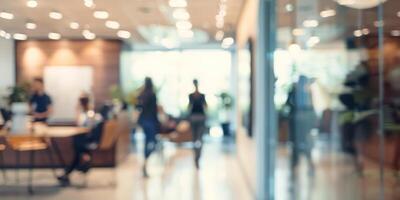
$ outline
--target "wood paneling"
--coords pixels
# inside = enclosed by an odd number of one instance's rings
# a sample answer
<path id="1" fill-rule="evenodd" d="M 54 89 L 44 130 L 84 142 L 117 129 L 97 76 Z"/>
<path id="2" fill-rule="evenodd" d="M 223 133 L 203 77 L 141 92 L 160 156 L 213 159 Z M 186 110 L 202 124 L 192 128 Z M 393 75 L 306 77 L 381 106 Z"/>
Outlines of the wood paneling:
<path id="1" fill-rule="evenodd" d="M 94 70 L 94 76 L 93 91 L 97 107 L 109 98 L 109 89 L 112 85 L 119 84 L 120 55 L 122 44 L 122 42 L 117 40 L 96 40 L 92 41 L 78 40 L 65 40 L 57 41 L 40 40 L 36 41 L 18 41 L 16 44 L 16 57 L 17 83 L 30 82 L 35 77 L 43 77 L 44 67 L 49 66 L 91 66 Z"/>

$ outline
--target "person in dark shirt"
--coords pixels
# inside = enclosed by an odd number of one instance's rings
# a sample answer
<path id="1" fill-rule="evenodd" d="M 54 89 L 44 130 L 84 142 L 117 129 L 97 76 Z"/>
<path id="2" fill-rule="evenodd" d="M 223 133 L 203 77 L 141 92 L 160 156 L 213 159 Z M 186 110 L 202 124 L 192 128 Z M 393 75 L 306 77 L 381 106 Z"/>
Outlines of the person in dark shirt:
<path id="1" fill-rule="evenodd" d="M 52 111 L 52 101 L 50 96 L 45 93 L 44 88 L 44 83 L 42 78 L 35 78 L 33 82 L 33 94 L 30 99 L 30 106 L 33 117 L 33 121 L 36 122 L 46 122 L 49 116 L 51 115 Z"/>
<path id="2" fill-rule="evenodd" d="M 198 170 L 199 168 L 199 161 L 200 159 L 203 142 L 202 138 L 205 131 L 206 113 L 207 103 L 205 97 L 205 95 L 199 92 L 198 82 L 199 81 L 195 79 L 193 82 L 195 89 L 195 91 L 189 95 L 189 110 L 190 114 L 189 119 L 191 124 L 192 134 L 193 147 L 195 156 L 195 165 Z"/>
<path id="3" fill-rule="evenodd" d="M 144 132 L 145 136 L 145 148 L 144 153 L 145 159 L 143 167 L 143 176 L 148 178 L 147 167 L 147 161 L 151 154 L 154 150 L 156 145 L 156 135 L 159 130 L 160 124 L 158 117 L 158 112 L 157 99 L 151 78 L 146 77 L 143 89 L 138 98 L 138 102 L 137 107 L 140 112 L 138 123 L 142 128 Z"/>

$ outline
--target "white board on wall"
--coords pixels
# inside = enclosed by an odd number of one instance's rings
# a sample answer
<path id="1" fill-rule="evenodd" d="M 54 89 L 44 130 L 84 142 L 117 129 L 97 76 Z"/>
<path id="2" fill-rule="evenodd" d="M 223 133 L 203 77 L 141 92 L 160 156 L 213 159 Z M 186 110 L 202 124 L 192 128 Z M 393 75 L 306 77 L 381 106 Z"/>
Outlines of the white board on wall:
<path id="1" fill-rule="evenodd" d="M 82 92 L 89 92 L 92 90 L 93 82 L 93 71 L 92 67 L 88 66 L 47 66 L 44 70 L 44 75 L 45 89 L 47 93 L 51 96 L 53 103 L 53 113 L 49 120 L 52 122 L 70 122 L 75 120 L 76 114 L 76 109 L 78 102 L 80 96 Z"/>

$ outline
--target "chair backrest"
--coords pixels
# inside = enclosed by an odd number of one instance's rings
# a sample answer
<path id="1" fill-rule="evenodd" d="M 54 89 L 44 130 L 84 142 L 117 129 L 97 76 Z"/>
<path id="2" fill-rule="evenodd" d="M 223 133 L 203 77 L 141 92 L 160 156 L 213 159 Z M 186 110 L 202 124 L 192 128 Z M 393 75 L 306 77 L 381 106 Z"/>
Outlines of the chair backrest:
<path id="1" fill-rule="evenodd" d="M 99 150 L 107 150 L 113 147 L 117 141 L 120 135 L 125 134 L 129 134 L 130 128 L 129 123 L 129 119 L 126 115 L 122 113 L 117 116 L 117 118 L 107 121 L 104 125 L 102 134 L 99 146 Z"/>

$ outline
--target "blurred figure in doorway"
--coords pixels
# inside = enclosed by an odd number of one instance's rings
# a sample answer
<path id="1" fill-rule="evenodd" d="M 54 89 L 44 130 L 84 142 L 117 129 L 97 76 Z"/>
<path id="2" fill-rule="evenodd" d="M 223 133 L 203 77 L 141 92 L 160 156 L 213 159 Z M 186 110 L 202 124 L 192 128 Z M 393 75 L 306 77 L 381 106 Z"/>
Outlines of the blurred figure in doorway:
<path id="1" fill-rule="evenodd" d="M 289 94 L 288 98 L 287 103 L 290 109 L 289 121 L 289 125 L 290 139 L 292 147 L 291 152 L 291 160 L 290 167 L 291 165 L 292 178 L 295 178 L 296 173 L 296 169 L 298 165 L 301 153 L 306 156 L 309 166 L 309 175 L 314 175 L 314 166 L 311 153 L 312 147 L 311 134 L 311 130 L 315 128 L 316 120 L 316 115 L 313 107 L 310 89 L 311 80 L 306 77 L 302 75 L 299 78 L 298 82 L 294 84 Z"/>
<path id="2" fill-rule="evenodd" d="M 140 112 L 138 123 L 142 128 L 144 132 L 145 136 L 145 148 L 144 153 L 145 159 L 143 167 L 143 176 L 148 178 L 147 167 L 147 161 L 151 154 L 154 150 L 156 146 L 156 135 L 159 131 L 160 123 L 158 118 L 158 114 L 157 99 L 154 89 L 153 83 L 151 78 L 147 77 L 146 76 L 144 84 L 143 89 L 138 97 L 137 106 Z"/>
<path id="3" fill-rule="evenodd" d="M 189 95 L 189 114 L 190 112 L 189 120 L 191 125 L 192 133 L 192 137 L 194 153 L 195 165 L 198 170 L 199 168 L 199 160 L 200 160 L 203 143 L 203 133 L 205 132 L 206 126 L 205 127 L 206 119 L 206 115 L 207 103 L 204 94 L 200 93 L 198 80 L 194 79 L 193 82 L 195 91 Z"/>
<path id="4" fill-rule="evenodd" d="M 44 89 L 44 82 L 42 78 L 36 78 L 33 80 L 32 87 L 33 93 L 29 101 L 30 105 L 31 112 L 33 116 L 33 121 L 36 122 L 41 122 L 46 123 L 48 119 L 52 112 L 52 100 L 50 96 L 46 94 L 45 90 Z"/>

